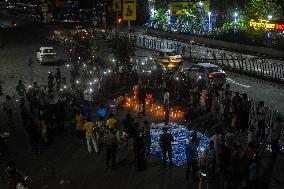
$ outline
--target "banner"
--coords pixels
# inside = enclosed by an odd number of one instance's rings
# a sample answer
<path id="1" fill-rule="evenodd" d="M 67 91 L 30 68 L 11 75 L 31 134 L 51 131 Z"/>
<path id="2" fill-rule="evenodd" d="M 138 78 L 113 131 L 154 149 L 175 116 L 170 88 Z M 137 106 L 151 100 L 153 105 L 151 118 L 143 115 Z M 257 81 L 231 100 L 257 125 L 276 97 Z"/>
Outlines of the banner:
<path id="1" fill-rule="evenodd" d="M 123 0 L 123 20 L 136 20 L 136 0 Z"/>

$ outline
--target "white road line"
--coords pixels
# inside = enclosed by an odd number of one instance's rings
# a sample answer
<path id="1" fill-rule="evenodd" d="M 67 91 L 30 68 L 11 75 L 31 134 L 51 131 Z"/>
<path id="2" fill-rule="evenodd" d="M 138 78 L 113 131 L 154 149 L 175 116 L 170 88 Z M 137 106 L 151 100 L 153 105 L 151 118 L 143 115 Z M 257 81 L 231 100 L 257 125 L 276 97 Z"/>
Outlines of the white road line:
<path id="1" fill-rule="evenodd" d="M 227 82 L 237 85 L 241 86 L 245 88 L 251 88 L 251 86 L 242 84 L 237 82 L 230 78 L 225 79 L 227 80 Z"/>

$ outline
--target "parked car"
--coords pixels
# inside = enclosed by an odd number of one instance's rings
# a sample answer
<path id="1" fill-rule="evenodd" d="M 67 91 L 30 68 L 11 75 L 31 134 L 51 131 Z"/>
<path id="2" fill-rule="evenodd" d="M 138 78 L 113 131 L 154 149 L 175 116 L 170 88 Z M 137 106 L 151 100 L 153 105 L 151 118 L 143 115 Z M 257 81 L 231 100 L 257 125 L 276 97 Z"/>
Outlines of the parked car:
<path id="1" fill-rule="evenodd" d="M 47 63 L 55 63 L 59 61 L 59 58 L 56 52 L 53 47 L 40 47 L 40 48 L 37 52 L 37 60 L 38 60 L 40 64 Z"/>
<path id="2" fill-rule="evenodd" d="M 188 77 L 192 80 L 194 81 L 202 88 L 206 87 L 210 85 L 220 88 L 225 84 L 226 80 L 226 74 L 221 68 L 216 65 L 209 63 L 197 63 L 199 64 L 195 64 L 189 68 L 183 70 Z"/>
<path id="3" fill-rule="evenodd" d="M 176 53 L 174 50 L 168 49 L 162 49 L 162 50 L 155 54 L 156 59 L 155 57 L 156 62 L 164 67 L 168 67 L 170 69 L 176 67 L 182 63 L 182 56 L 177 54 Z"/>

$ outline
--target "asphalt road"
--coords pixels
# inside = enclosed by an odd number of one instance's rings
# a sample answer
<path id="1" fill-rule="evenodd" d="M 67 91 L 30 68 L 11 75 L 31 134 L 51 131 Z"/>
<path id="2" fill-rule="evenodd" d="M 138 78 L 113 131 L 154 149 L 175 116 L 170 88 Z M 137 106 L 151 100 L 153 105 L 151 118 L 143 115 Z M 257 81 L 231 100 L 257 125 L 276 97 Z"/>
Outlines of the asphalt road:
<path id="1" fill-rule="evenodd" d="M 254 78 L 239 74 L 230 72 L 226 72 L 227 76 L 227 81 L 231 86 L 232 90 L 241 92 L 242 93 L 247 93 L 249 98 L 252 98 L 259 101 L 263 100 L 267 106 L 280 112 L 284 115 L 284 85 L 279 84 L 266 81 L 260 79 Z M 148 50 L 141 49 L 137 49 L 136 54 L 136 56 L 147 57 L 153 57 L 153 52 Z M 188 62 L 184 62 L 182 67 L 190 67 L 192 64 Z"/>
<path id="2" fill-rule="evenodd" d="M 67 61 L 67 51 L 69 50 L 64 47 L 52 44 L 42 39 L 43 36 L 47 35 L 48 31 L 44 26 L 37 24 L 32 24 L 23 27 L 15 28 L 6 30 L 2 32 L 2 36 L 5 41 L 4 47 L 0 51 L 0 80 L 2 84 L 3 91 L 7 94 L 13 95 L 15 92 L 15 87 L 17 83 L 20 79 L 24 81 L 29 86 L 33 81 L 37 81 L 39 85 L 40 84 L 47 84 L 48 71 L 55 73 L 57 67 L 61 68 L 63 76 L 70 77 L 65 65 Z M 36 51 L 42 46 L 53 46 L 58 54 L 60 58 L 60 62 L 58 64 L 48 65 L 41 65 L 37 62 L 36 57 Z M 29 57 L 32 57 L 34 64 L 31 66 L 28 65 L 29 61 Z"/>

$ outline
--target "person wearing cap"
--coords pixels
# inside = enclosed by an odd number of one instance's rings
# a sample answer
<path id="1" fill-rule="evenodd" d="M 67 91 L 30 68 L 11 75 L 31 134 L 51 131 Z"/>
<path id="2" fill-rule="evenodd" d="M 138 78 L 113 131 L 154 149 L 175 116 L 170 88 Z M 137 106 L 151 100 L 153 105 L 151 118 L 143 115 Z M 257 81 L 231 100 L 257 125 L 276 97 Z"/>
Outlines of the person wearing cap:
<path id="1" fill-rule="evenodd" d="M 172 155 L 172 146 L 171 142 L 175 141 L 174 140 L 173 136 L 171 136 L 173 135 L 167 132 L 169 130 L 165 127 L 161 130 L 163 130 L 163 134 L 160 137 L 160 141 L 159 143 L 162 150 L 163 158 L 163 164 L 164 168 L 166 165 L 167 155 L 167 153 L 169 158 L 170 164 L 170 166 L 173 166 Z"/>

